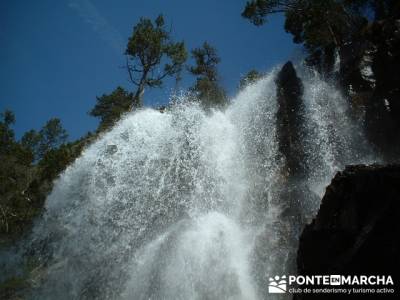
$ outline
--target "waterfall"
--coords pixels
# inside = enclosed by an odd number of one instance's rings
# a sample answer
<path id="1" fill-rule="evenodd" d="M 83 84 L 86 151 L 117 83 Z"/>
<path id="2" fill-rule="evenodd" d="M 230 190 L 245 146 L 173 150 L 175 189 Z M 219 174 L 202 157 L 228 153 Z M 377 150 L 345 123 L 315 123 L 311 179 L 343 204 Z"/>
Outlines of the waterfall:
<path id="1" fill-rule="evenodd" d="M 290 227 L 288 222 L 282 219 L 284 203 L 280 196 L 285 187 L 284 158 L 278 150 L 277 115 L 279 106 L 275 82 L 277 69 L 240 92 L 225 110 L 205 111 L 196 104 L 183 101 L 172 106 L 163 113 L 152 109 L 145 109 L 128 114 L 108 132 L 87 148 L 82 154 L 56 181 L 52 192 L 46 200 L 45 213 L 36 223 L 30 238 L 24 244 L 29 260 L 36 266 L 30 274 L 32 286 L 24 295 L 29 299 L 268 299 L 267 286 L 269 276 L 285 274 L 289 270 L 286 266 L 293 258 L 294 245 L 281 242 L 291 235 L 296 239 L 303 228 Z M 302 199 L 303 219 L 309 220 L 317 210 L 323 189 L 335 173 L 349 163 L 369 162 L 371 155 L 359 148 L 366 149 L 359 119 L 351 116 L 351 109 L 341 94 L 311 71 L 296 67 L 304 85 L 302 112 L 305 125 L 299 128 L 304 138 L 305 155 L 310 171 L 301 180 L 307 191 Z"/>

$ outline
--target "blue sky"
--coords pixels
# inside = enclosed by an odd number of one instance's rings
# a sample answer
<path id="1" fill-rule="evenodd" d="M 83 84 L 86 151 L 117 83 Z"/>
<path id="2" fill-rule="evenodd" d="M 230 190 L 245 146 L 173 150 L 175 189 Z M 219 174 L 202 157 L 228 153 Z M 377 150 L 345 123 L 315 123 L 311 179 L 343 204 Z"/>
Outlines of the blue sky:
<path id="1" fill-rule="evenodd" d="M 205 41 L 216 47 L 222 60 L 219 66 L 221 82 L 230 95 L 234 95 L 241 76 L 251 69 L 267 71 L 277 64 L 283 63 L 297 53 L 298 47 L 292 43 L 291 36 L 283 31 L 283 16 L 273 16 L 267 25 L 256 27 L 240 16 L 246 1 L 236 0 L 149 0 L 145 1 L 127 0 L 35 0 L 1 0 L 0 5 L 0 84 L 0 110 L 7 108 L 13 110 L 16 115 L 17 121 L 14 127 L 18 136 L 32 128 L 39 129 L 50 117 L 59 117 L 72 138 L 76 138 L 97 127 L 97 120 L 86 113 L 95 105 L 96 97 L 110 92 L 119 85 L 132 90 L 126 72 L 123 68 L 125 46 L 134 26 L 141 16 L 154 19 L 160 12 L 164 14 L 167 24 L 171 26 L 175 40 L 184 40 L 188 49 L 200 46 Z M 145 105 L 166 104 L 173 82 L 167 81 L 163 88 L 145 92 Z M 186 73 L 182 84 L 184 88 L 190 86 L 195 79 Z"/>

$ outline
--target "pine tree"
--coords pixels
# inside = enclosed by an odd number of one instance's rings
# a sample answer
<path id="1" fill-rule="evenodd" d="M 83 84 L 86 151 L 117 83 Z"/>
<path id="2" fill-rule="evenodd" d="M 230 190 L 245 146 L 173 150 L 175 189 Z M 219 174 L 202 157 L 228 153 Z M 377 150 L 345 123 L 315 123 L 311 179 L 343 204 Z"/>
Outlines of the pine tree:
<path id="1" fill-rule="evenodd" d="M 193 49 L 191 52 L 193 58 L 195 62 L 194 66 L 189 67 L 189 72 L 194 75 L 197 76 L 195 85 L 191 89 L 196 95 L 198 99 L 205 108 L 216 107 L 220 107 L 225 105 L 227 101 L 226 93 L 225 92 L 218 82 L 218 77 L 217 66 L 220 61 L 216 49 L 206 42 L 204 42 L 202 47 Z"/>
<path id="2" fill-rule="evenodd" d="M 136 91 L 132 96 L 132 106 L 142 106 L 144 92 L 146 87 L 160 87 L 167 76 L 179 75 L 182 69 L 183 65 L 187 58 L 187 53 L 185 47 L 184 42 L 173 42 L 170 32 L 166 28 L 163 16 L 159 15 L 153 23 L 150 19 L 145 18 L 141 18 L 138 24 L 134 27 L 132 35 L 129 39 L 125 53 L 127 57 L 127 66 L 130 82 L 137 87 Z"/>

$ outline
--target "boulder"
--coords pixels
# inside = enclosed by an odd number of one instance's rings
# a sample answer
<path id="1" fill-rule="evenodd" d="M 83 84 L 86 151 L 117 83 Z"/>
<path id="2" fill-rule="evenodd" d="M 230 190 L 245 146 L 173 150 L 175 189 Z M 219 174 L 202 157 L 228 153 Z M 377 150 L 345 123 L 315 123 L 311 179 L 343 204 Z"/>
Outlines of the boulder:
<path id="1" fill-rule="evenodd" d="M 342 172 L 338 172 L 326 190 L 318 214 L 311 224 L 307 225 L 301 234 L 297 257 L 298 275 L 391 275 L 395 284 L 394 288 L 399 294 L 400 265 L 400 165 L 378 166 L 379 165 L 369 166 L 358 165 L 356 166 L 349 166 Z M 321 294 L 317 295 L 298 294 L 294 299 L 337 299 L 337 295 Z M 355 294 L 345 299 L 354 299 L 365 298 L 365 294 Z M 382 295 L 383 299 L 391 295 Z M 375 295 L 375 299 L 381 299 Z"/>

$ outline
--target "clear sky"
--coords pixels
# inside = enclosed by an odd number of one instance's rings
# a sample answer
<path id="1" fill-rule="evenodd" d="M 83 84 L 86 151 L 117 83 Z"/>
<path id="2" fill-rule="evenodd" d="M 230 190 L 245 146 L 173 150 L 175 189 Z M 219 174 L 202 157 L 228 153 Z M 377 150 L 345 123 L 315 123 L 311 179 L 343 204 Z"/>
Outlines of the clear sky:
<path id="1" fill-rule="evenodd" d="M 95 105 L 96 97 L 110 92 L 119 85 L 131 90 L 126 72 L 123 68 L 125 46 L 134 26 L 141 16 L 154 19 L 159 13 L 163 13 L 167 23 L 172 29 L 175 40 L 184 40 L 188 49 L 196 47 L 207 41 L 216 48 L 222 60 L 219 67 L 222 85 L 227 89 L 229 95 L 234 95 L 241 76 L 251 69 L 267 71 L 277 64 L 283 63 L 294 55 L 298 46 L 294 45 L 290 35 L 283 31 L 283 16 L 273 16 L 268 23 L 260 28 L 255 26 L 240 16 L 246 1 L 238 0 L 113 0 L 0 0 L 0 110 L 9 109 L 14 111 L 17 121 L 14 127 L 18 136 L 30 129 L 39 129 L 50 117 L 59 117 L 72 138 L 77 138 L 88 131 L 96 128 L 97 120 L 86 113 Z M 144 97 L 146 106 L 167 103 L 172 83 L 168 81 L 162 89 L 147 90 Z M 182 87 L 188 87 L 195 80 L 192 76 L 185 74 Z"/>

